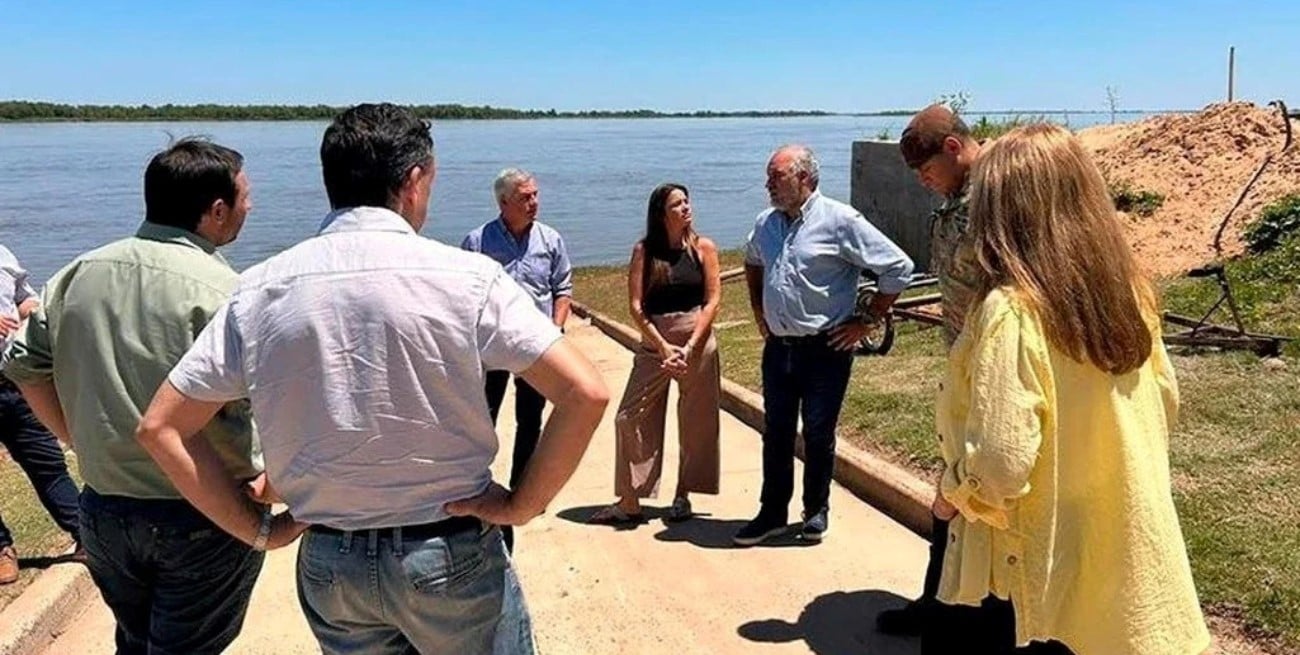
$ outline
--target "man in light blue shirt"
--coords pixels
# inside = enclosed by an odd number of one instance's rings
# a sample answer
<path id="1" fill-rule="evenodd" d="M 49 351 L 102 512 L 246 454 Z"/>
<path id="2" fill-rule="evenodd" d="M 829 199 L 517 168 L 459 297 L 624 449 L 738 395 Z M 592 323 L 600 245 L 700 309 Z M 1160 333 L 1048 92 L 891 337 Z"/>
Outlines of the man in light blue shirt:
<path id="1" fill-rule="evenodd" d="M 536 220 L 539 209 L 539 192 L 533 174 L 517 168 L 507 168 L 499 173 L 494 182 L 494 192 L 500 211 L 498 218 L 471 231 L 461 243 L 463 249 L 484 254 L 501 264 L 507 274 L 521 286 L 542 313 L 562 328 L 570 312 L 572 289 L 572 269 L 563 240 L 556 230 Z M 515 400 L 516 436 L 514 441 L 510 485 L 516 485 L 536 446 L 541 430 L 545 398 L 519 376 L 515 376 Z M 486 374 L 485 391 L 492 420 L 496 422 L 510 376 L 509 371 L 490 371 Z M 507 527 L 504 532 L 507 548 L 513 548 L 513 531 Z"/>
<path id="2" fill-rule="evenodd" d="M 39 302 L 35 290 L 30 286 L 28 273 L 9 249 L 0 244 L 0 354 L 5 354 L 24 320 L 34 312 Z"/>
<path id="3" fill-rule="evenodd" d="M 0 375 L 0 441 L 28 477 L 39 499 L 57 524 L 77 542 L 76 557 L 84 562 L 85 553 L 80 544 L 77 486 L 70 477 L 63 451 L 56 438 L 36 417 L 16 386 L 6 377 Z M 0 244 L 0 356 L 7 357 L 7 349 L 21 326 L 36 310 L 39 304 L 36 293 L 28 283 L 28 274 L 10 250 Z M 12 534 L 0 517 L 0 585 L 12 584 L 19 579 L 19 561 Z"/>
<path id="4" fill-rule="evenodd" d="M 745 268 L 751 304 L 760 333 L 766 340 L 762 362 L 763 391 L 766 417 L 763 454 L 764 479 L 760 513 L 733 537 L 736 545 L 751 546 L 784 532 L 793 491 L 793 456 L 798 419 L 802 414 L 805 451 L 802 539 L 819 542 L 828 528 L 828 503 L 835 444 L 835 429 L 848 382 L 855 346 L 886 312 L 908 283 L 914 266 L 909 257 L 850 206 L 823 196 L 818 190 L 819 167 L 809 148 L 792 144 L 776 150 L 767 167 L 767 184 L 772 208 L 759 215 L 746 245 Z M 857 283 L 865 270 L 877 276 L 878 291 L 865 318 L 855 316 Z"/>

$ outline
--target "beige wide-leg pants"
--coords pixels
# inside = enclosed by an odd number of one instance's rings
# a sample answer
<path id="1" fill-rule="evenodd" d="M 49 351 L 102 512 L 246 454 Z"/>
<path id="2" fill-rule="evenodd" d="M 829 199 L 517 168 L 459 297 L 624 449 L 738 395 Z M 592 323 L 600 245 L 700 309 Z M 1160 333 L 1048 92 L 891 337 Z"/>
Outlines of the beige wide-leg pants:
<path id="1" fill-rule="evenodd" d="M 633 367 L 616 416 L 616 454 L 615 495 L 641 498 L 656 497 L 662 472 L 665 419 L 671 377 L 660 368 L 661 360 L 657 350 L 644 342 L 635 355 Z M 679 489 L 685 492 L 718 494 L 720 473 L 719 431 L 720 367 L 715 338 L 710 334 L 697 355 L 690 370 L 679 381 L 678 422 L 680 449 Z M 699 310 L 649 317 L 662 336 L 672 345 L 685 345 L 694 329 Z"/>

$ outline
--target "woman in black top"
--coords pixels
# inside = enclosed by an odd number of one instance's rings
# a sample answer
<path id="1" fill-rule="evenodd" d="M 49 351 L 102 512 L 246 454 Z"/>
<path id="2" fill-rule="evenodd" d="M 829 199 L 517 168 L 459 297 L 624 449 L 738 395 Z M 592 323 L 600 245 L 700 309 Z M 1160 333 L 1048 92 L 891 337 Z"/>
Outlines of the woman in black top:
<path id="1" fill-rule="evenodd" d="M 646 236 L 634 246 L 628 273 L 630 311 L 643 337 L 616 418 L 617 435 L 615 492 L 621 500 L 595 513 L 592 523 L 636 523 L 644 519 L 640 499 L 656 496 L 662 470 L 664 429 L 669 382 L 676 379 L 679 388 L 678 429 L 681 444 L 679 478 L 668 519 L 685 520 L 692 515 L 689 493 L 719 493 L 719 425 L 720 365 L 712 328 L 720 304 L 721 286 L 716 244 L 694 232 L 688 189 L 672 183 L 658 186 L 648 200 Z"/>

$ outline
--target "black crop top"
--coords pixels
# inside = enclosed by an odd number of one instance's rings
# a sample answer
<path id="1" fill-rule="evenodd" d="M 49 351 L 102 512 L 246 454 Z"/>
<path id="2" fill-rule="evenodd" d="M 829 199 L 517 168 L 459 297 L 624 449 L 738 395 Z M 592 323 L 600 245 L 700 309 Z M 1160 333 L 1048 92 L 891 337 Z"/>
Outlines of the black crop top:
<path id="1" fill-rule="evenodd" d="M 648 289 L 643 297 L 643 310 L 646 315 L 658 315 L 679 312 L 686 312 L 704 305 L 705 293 L 702 264 L 695 258 L 688 256 L 684 250 L 671 251 L 667 258 L 655 258 L 669 263 L 667 280 Z"/>

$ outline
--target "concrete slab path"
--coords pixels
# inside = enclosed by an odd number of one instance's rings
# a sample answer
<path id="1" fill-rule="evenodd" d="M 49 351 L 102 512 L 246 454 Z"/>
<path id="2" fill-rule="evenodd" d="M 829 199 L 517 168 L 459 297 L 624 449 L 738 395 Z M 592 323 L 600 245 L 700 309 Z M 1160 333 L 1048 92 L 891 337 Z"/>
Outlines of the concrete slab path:
<path id="1" fill-rule="evenodd" d="M 516 561 L 534 620 L 540 652 L 549 655 L 813 653 L 817 655 L 911 655 L 918 652 L 918 642 L 879 635 L 873 631 L 873 617 L 882 609 L 898 606 L 920 590 L 927 544 L 834 484 L 832 491 L 830 532 L 822 544 L 810 547 L 792 538 L 755 548 L 733 549 L 730 536 L 756 511 L 761 479 L 760 435 L 727 414 L 722 415 L 722 494 L 693 498 L 698 519 L 671 525 L 656 519 L 631 531 L 588 525 L 583 520 L 598 507 L 613 500 L 614 410 L 610 407 L 578 472 L 547 513 L 517 532 Z M 271 553 L 258 582 L 243 632 L 228 652 L 238 654 L 288 654 L 320 652 L 298 607 L 294 586 L 294 548 Z M 113 653 L 112 615 L 96 597 L 45 652 L 51 655 L 97 655 Z M 616 405 L 631 366 L 631 354 L 595 329 L 575 319 L 568 334 L 605 375 Z M 666 496 L 648 503 L 652 517 L 667 508 L 675 481 L 677 451 L 675 422 L 670 415 L 663 489 Z M 513 398 L 507 398 L 500 429 L 505 454 L 513 437 Z M 493 469 L 504 480 L 510 457 L 503 456 Z M 790 516 L 798 517 L 797 494 Z"/>

